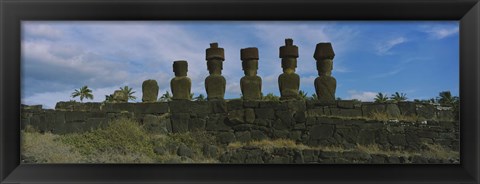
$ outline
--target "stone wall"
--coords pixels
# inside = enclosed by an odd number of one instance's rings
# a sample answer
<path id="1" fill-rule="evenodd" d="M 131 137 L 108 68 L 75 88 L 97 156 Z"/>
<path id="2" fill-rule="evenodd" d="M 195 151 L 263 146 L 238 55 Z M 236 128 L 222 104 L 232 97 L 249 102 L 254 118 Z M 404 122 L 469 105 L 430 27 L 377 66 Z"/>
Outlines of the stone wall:
<path id="1" fill-rule="evenodd" d="M 311 146 L 332 146 L 353 147 L 357 144 L 365 145 L 376 144 L 383 148 L 392 149 L 418 150 L 423 148 L 424 143 L 438 144 L 454 150 L 459 150 L 459 122 L 454 120 L 454 113 L 448 108 L 425 104 L 409 102 L 402 102 L 397 104 L 361 103 L 353 101 L 337 101 L 333 103 L 321 103 L 314 101 L 252 101 L 231 100 L 227 101 L 181 101 L 146 103 L 93 103 L 61 102 L 57 103 L 55 110 L 43 109 L 39 106 L 22 106 L 21 120 L 22 126 L 30 125 L 39 130 L 60 134 L 86 131 L 105 126 L 113 119 L 124 117 L 134 119 L 143 124 L 150 132 L 159 133 L 197 131 L 206 131 L 215 135 L 219 144 L 226 144 L 236 141 L 242 141 L 285 138 Z M 376 120 L 375 114 L 388 117 L 388 119 Z M 419 120 L 414 122 L 403 121 L 412 117 Z"/>

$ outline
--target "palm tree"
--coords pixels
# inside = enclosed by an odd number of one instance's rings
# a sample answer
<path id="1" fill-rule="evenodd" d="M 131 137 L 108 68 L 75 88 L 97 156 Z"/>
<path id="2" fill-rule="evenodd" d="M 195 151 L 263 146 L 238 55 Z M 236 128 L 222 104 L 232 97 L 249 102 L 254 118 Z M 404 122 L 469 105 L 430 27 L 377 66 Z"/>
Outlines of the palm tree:
<path id="1" fill-rule="evenodd" d="M 390 99 L 394 101 L 395 102 L 401 102 L 407 100 L 406 93 L 401 93 L 395 92 L 395 94 L 391 95 Z"/>
<path id="2" fill-rule="evenodd" d="M 113 102 L 114 101 L 112 93 L 111 95 L 105 95 L 105 101 L 103 102 Z"/>
<path id="3" fill-rule="evenodd" d="M 92 99 L 95 97 L 91 94 L 92 92 L 92 90 L 87 87 L 89 86 L 84 86 L 79 89 L 75 89 L 75 90 L 71 95 L 72 98 L 79 97 L 82 103 L 84 98 L 88 99 Z"/>
<path id="4" fill-rule="evenodd" d="M 167 90 L 166 93 L 165 93 L 157 100 L 160 102 L 167 102 L 172 100 L 172 96 L 171 95 Z"/>
<path id="5" fill-rule="evenodd" d="M 388 101 L 388 99 L 387 94 L 379 93 L 375 96 L 375 99 L 374 97 L 375 102 L 380 103 L 384 103 Z"/>
<path id="6" fill-rule="evenodd" d="M 206 101 L 206 99 L 204 95 L 203 94 L 199 94 L 198 96 L 193 99 L 196 101 Z"/>
<path id="7" fill-rule="evenodd" d="M 129 100 L 135 100 L 136 98 L 136 97 L 132 95 L 136 92 L 131 90 L 133 90 L 133 88 L 130 88 L 127 86 L 122 87 L 124 88 L 120 87 L 120 90 L 127 96 Z"/>
<path id="8" fill-rule="evenodd" d="M 313 100 L 318 100 L 318 95 L 317 97 L 316 93 L 313 93 L 310 99 Z"/>
<path id="9" fill-rule="evenodd" d="M 437 97 L 437 101 L 442 105 L 452 105 L 455 101 L 455 97 L 452 96 L 450 91 L 443 91 L 439 93 L 439 97 Z"/>
<path id="10" fill-rule="evenodd" d="M 306 100 L 307 100 L 307 97 L 308 93 L 303 91 L 304 90 L 299 90 L 299 97 L 301 97 L 301 99 Z"/>

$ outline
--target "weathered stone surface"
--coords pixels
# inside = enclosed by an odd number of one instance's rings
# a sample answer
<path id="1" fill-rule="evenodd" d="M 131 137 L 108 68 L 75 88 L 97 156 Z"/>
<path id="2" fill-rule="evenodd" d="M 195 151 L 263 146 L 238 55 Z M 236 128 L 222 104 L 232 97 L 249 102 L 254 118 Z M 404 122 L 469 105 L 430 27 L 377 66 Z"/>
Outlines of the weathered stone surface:
<path id="1" fill-rule="evenodd" d="M 159 87 L 157 81 L 152 79 L 148 79 L 150 80 L 145 80 L 142 84 L 142 102 L 156 102 L 158 98 Z"/>
<path id="2" fill-rule="evenodd" d="M 189 131 L 204 131 L 206 126 L 206 120 L 201 118 L 193 118 L 195 119 L 190 119 L 188 127 Z"/>
<path id="3" fill-rule="evenodd" d="M 128 98 L 127 94 L 126 94 L 121 90 L 115 90 L 113 94 L 113 101 L 115 102 L 124 103 L 128 102 Z"/>
<path id="4" fill-rule="evenodd" d="M 337 102 L 337 106 L 338 108 L 351 109 L 355 108 L 355 106 L 356 102 L 353 100 L 338 100 Z"/>
<path id="5" fill-rule="evenodd" d="M 330 101 L 334 102 L 335 101 L 335 97 L 336 87 L 337 83 L 335 78 L 331 76 L 321 75 L 315 79 L 314 84 L 316 91 L 317 97 L 319 101 L 326 101 L 326 102 Z"/>
<path id="6" fill-rule="evenodd" d="M 266 133 L 262 131 L 258 130 L 252 130 L 251 133 L 251 138 L 254 140 L 261 140 L 266 139 L 268 138 Z"/>
<path id="7" fill-rule="evenodd" d="M 231 132 L 221 132 L 217 134 L 217 141 L 222 144 L 227 144 L 232 142 L 235 141 L 235 135 Z"/>
<path id="8" fill-rule="evenodd" d="M 188 113 L 175 113 L 177 114 L 172 114 L 171 116 L 172 132 L 175 133 L 183 133 L 188 131 L 188 128 L 190 116 Z"/>
<path id="9" fill-rule="evenodd" d="M 155 102 L 151 103 L 138 103 L 132 104 L 133 108 L 135 113 L 150 114 L 163 114 L 169 112 L 169 104 L 165 102 Z"/>
<path id="10" fill-rule="evenodd" d="M 217 158 L 219 153 L 219 150 L 217 146 L 211 145 L 204 145 L 202 151 L 203 151 L 203 155 L 209 158 Z"/>
<path id="11" fill-rule="evenodd" d="M 205 87 L 207 95 L 207 100 L 223 100 L 224 98 L 226 82 L 225 78 L 221 74 L 221 70 L 223 69 L 224 53 L 224 49 L 218 47 L 218 43 L 211 43 L 209 48 L 206 49 L 207 68 L 210 74 L 205 80 Z"/>
<path id="12" fill-rule="evenodd" d="M 373 114 L 376 113 L 385 113 L 386 106 L 385 104 L 377 103 L 364 103 L 362 106 L 362 115 L 365 117 L 373 117 Z"/>
<path id="13" fill-rule="evenodd" d="M 333 108 L 329 108 L 332 116 L 347 117 L 362 117 L 362 110 L 360 109 L 351 109 Z"/>
<path id="14" fill-rule="evenodd" d="M 251 133 L 248 131 L 237 131 L 239 132 L 235 132 L 235 136 L 237 141 L 244 142 L 250 141 L 252 139 L 251 137 Z"/>
<path id="15" fill-rule="evenodd" d="M 257 118 L 264 119 L 274 119 L 275 117 L 275 111 L 273 109 L 269 108 L 259 108 L 255 109 L 255 114 Z"/>
<path id="16" fill-rule="evenodd" d="M 244 110 L 235 110 L 233 111 L 229 111 L 227 115 L 229 122 L 231 122 L 233 124 L 240 124 L 245 123 L 244 114 L 245 116 Z"/>
<path id="17" fill-rule="evenodd" d="M 191 100 L 190 93 L 191 95 L 191 79 L 187 77 L 188 68 L 188 64 L 187 61 L 186 61 L 180 60 L 182 61 L 174 61 L 173 66 L 173 70 L 175 74 L 175 77 L 171 80 L 170 85 L 173 97 L 171 98 L 174 100 Z"/>
<path id="18" fill-rule="evenodd" d="M 398 104 L 386 104 L 386 111 L 385 111 L 389 117 L 393 118 L 397 118 L 400 117 L 401 113 L 397 105 Z"/>
<path id="19" fill-rule="evenodd" d="M 184 144 L 180 144 L 179 148 L 178 146 L 177 155 L 179 156 L 183 156 L 191 158 L 194 156 L 194 152 L 189 147 Z"/>
<path id="20" fill-rule="evenodd" d="M 133 103 L 107 103 L 103 106 L 102 110 L 105 112 L 116 112 L 114 113 L 126 111 L 130 112 L 134 112 L 135 110 L 135 104 Z"/>
<path id="21" fill-rule="evenodd" d="M 436 117 L 435 114 L 435 107 L 433 105 L 427 104 L 417 104 L 416 107 L 416 111 L 419 118 L 428 119 L 434 119 Z"/>
<path id="22" fill-rule="evenodd" d="M 310 131 L 310 139 L 317 140 L 325 139 L 333 136 L 334 130 L 334 126 L 332 125 L 316 125 L 312 127 Z"/>
<path id="23" fill-rule="evenodd" d="M 401 114 L 407 116 L 412 116 L 416 115 L 416 103 L 414 102 L 398 102 L 397 105 L 399 109 Z"/>
<path id="24" fill-rule="evenodd" d="M 245 121 L 246 123 L 250 123 L 250 124 L 254 123 L 255 119 L 255 113 L 254 109 L 250 108 L 248 108 L 244 110 L 245 114 Z"/>
<path id="25" fill-rule="evenodd" d="M 243 109 L 243 101 L 239 99 L 234 99 L 236 100 L 229 100 L 225 103 L 227 103 L 227 109 L 228 111 L 237 110 Z"/>

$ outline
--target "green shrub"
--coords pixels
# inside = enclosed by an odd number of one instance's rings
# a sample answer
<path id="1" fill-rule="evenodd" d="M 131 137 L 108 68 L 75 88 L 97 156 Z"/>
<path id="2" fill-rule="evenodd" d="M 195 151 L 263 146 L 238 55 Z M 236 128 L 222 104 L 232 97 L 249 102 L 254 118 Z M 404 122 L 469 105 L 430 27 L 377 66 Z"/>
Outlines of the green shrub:
<path id="1" fill-rule="evenodd" d="M 72 145 L 78 149 L 81 154 L 88 155 L 96 155 L 104 153 L 113 153 L 121 155 L 143 155 L 140 157 L 154 157 L 155 155 L 153 151 L 153 145 L 147 133 L 139 124 L 132 120 L 126 119 L 120 119 L 110 123 L 109 126 L 104 129 L 99 129 L 84 133 L 78 134 L 68 134 L 62 137 L 62 142 L 69 145 Z"/>

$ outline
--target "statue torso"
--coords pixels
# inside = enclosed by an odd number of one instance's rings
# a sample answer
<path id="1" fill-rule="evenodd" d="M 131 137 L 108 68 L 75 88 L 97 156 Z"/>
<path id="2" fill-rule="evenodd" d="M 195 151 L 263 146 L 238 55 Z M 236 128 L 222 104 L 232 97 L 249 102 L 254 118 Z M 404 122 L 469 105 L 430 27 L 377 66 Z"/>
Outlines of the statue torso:
<path id="1" fill-rule="evenodd" d="M 172 98 L 175 99 L 190 99 L 191 82 L 190 78 L 186 77 L 176 77 L 171 80 L 171 88 L 173 96 Z"/>
<path id="2" fill-rule="evenodd" d="M 240 82 L 241 84 L 241 89 L 244 101 L 245 100 L 260 100 L 261 98 L 261 87 L 262 81 L 260 77 L 256 76 L 245 76 L 243 77 L 242 77 Z"/>
<path id="3" fill-rule="evenodd" d="M 207 94 L 207 98 L 210 99 L 224 99 L 226 81 L 224 77 L 220 75 L 209 75 L 205 80 L 205 86 Z"/>

